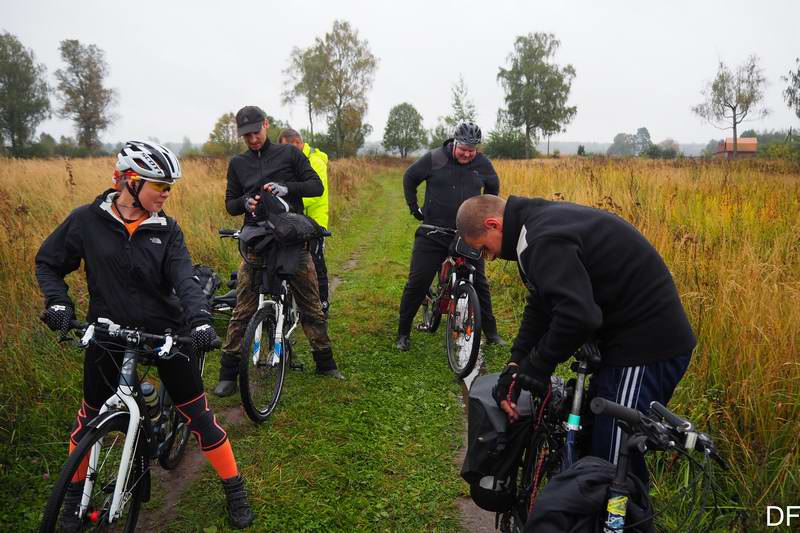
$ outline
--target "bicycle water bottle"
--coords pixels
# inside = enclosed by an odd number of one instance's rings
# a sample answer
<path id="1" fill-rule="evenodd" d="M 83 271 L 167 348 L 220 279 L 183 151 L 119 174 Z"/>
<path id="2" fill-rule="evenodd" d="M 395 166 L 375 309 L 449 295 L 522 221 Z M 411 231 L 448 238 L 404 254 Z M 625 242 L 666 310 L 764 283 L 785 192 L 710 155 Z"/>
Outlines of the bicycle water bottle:
<path id="1" fill-rule="evenodd" d="M 149 416 L 153 425 L 158 423 L 161 413 L 158 403 L 158 394 L 154 385 L 149 382 L 142 382 L 141 387 L 142 393 L 146 404 Z"/>

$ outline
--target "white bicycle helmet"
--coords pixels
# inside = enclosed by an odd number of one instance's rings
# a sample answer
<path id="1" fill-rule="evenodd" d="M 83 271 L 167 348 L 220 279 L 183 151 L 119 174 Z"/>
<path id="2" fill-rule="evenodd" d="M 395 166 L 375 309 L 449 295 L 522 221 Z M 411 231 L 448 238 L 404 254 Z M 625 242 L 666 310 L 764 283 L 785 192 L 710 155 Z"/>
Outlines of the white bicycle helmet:
<path id="1" fill-rule="evenodd" d="M 173 184 L 181 177 L 181 168 L 178 159 L 171 150 L 157 143 L 146 141 L 133 140 L 127 142 L 118 155 L 116 169 L 119 173 L 132 172 L 140 176 L 143 180 Z"/>

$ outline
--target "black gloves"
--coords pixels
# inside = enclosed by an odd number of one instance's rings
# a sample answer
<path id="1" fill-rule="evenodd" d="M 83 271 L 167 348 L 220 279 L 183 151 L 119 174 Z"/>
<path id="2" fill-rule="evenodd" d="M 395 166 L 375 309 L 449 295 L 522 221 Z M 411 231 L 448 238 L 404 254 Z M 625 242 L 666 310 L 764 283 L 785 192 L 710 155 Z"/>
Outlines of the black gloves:
<path id="1" fill-rule="evenodd" d="M 192 338 L 192 343 L 193 349 L 196 354 L 207 352 L 219 345 L 220 340 L 211 324 L 206 323 L 192 329 L 190 335 Z"/>
<path id="2" fill-rule="evenodd" d="M 521 360 L 518 364 L 510 362 L 499 376 L 498 381 L 493 391 L 494 397 L 499 406 L 505 400 L 515 404 L 518 400 L 521 388 L 530 391 L 533 396 L 542 397 L 547 393 L 550 383 L 550 377 L 555 369 L 556 365 L 542 359 L 534 349 L 529 355 Z"/>
<path id="3" fill-rule="evenodd" d="M 497 383 L 493 389 L 493 396 L 498 405 L 503 401 L 509 401 L 515 404 L 520 394 L 519 382 L 516 380 L 520 367 L 513 363 L 509 363 L 500 374 Z"/>
<path id="4" fill-rule="evenodd" d="M 64 335 L 70 328 L 70 323 L 75 317 L 73 306 L 60 304 L 55 304 L 46 308 L 44 312 L 40 315 L 40 319 L 53 331 L 61 332 Z"/>
<path id="5" fill-rule="evenodd" d="M 410 208 L 410 214 L 415 218 L 420 221 L 423 221 L 424 219 L 423 213 L 419 207 L 415 207 L 417 208 Z"/>

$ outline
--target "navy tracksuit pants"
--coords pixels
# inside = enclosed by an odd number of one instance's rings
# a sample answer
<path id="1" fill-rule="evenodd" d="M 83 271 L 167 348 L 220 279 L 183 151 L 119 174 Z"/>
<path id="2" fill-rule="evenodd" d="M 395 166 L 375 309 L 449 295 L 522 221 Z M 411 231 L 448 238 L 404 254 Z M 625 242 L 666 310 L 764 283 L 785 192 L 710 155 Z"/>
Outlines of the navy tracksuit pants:
<path id="1" fill-rule="evenodd" d="M 640 366 L 626 367 L 603 366 L 592 376 L 589 388 L 589 398 L 598 396 L 645 413 L 649 412 L 651 402 L 656 401 L 666 406 L 690 362 L 691 354 Z M 587 426 L 591 428 L 591 455 L 605 459 L 615 464 L 619 456 L 623 433 L 613 417 L 592 415 L 594 419 L 588 421 Z M 641 454 L 635 453 L 629 458 L 630 471 L 646 484 L 650 481 L 644 458 Z"/>

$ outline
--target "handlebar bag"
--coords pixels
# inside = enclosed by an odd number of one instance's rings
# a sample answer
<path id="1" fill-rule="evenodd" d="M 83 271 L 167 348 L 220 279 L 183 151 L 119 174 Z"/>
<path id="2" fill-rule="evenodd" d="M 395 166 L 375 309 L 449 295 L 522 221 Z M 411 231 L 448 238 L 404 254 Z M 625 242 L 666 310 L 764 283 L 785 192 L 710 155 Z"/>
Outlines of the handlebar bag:
<path id="1" fill-rule="evenodd" d="M 597 457 L 587 456 L 577 461 L 570 467 L 554 476 L 538 495 L 533 511 L 529 517 L 524 530 L 527 533 L 559 533 L 568 531 L 578 533 L 602 533 L 607 514 L 606 507 L 609 488 L 615 476 L 616 466 L 605 460 Z M 626 489 L 630 495 L 627 506 L 625 532 L 652 533 L 656 531 L 652 520 L 653 510 L 648 490 L 638 478 L 629 473 L 626 483 Z M 629 528 L 627 524 L 635 525 Z"/>

